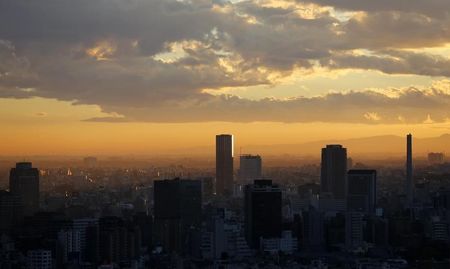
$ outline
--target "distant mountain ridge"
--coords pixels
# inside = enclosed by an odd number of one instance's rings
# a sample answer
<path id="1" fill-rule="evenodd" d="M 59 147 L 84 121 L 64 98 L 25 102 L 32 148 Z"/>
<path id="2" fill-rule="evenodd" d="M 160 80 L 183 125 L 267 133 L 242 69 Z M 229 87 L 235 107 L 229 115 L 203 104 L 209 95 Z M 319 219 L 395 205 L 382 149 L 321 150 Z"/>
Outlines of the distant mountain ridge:
<path id="1" fill-rule="evenodd" d="M 405 154 L 406 148 L 406 135 L 404 137 L 393 135 L 383 135 L 381 136 L 365 137 L 348 139 L 322 140 L 297 144 L 252 145 L 241 145 L 242 153 L 269 155 L 276 155 L 285 154 L 305 156 L 320 156 L 320 151 L 326 144 L 340 144 L 347 148 L 349 155 L 366 155 L 371 154 L 375 156 L 401 156 Z M 418 138 L 413 137 L 413 152 L 416 156 L 419 155 L 423 156 L 429 152 L 447 152 L 450 156 L 450 134 L 444 134 L 438 137 Z M 186 151 L 192 154 L 214 154 L 214 146 L 201 147 L 191 148 Z M 235 149 L 237 154 L 239 154 L 239 150 Z"/>

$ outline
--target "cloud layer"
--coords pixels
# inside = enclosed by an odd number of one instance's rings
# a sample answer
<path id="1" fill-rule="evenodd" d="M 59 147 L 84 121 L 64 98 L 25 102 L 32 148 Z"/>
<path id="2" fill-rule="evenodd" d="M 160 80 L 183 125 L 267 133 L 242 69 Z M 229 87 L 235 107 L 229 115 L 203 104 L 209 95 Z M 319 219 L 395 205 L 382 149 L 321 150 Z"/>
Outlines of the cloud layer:
<path id="1" fill-rule="evenodd" d="M 450 94 L 447 81 L 427 89 L 411 88 L 391 90 L 333 93 L 312 98 L 298 97 L 287 100 L 268 98 L 257 100 L 242 99 L 236 96 L 214 95 L 203 92 L 229 87 L 243 87 L 259 85 L 275 85 L 298 70 L 313 74 L 317 68 L 331 70 L 350 69 L 375 70 L 389 74 L 408 74 L 441 77 L 450 77 L 450 60 L 447 56 L 426 54 L 420 48 L 442 46 L 450 41 L 450 3 L 445 0 L 420 1 L 322 0 L 297 1 L 251 0 L 234 3 L 215 0 L 178 1 L 174 0 L 45 0 L 37 1 L 15 0 L 0 0 L 0 98 L 25 98 L 35 96 L 72 101 L 76 104 L 97 104 L 106 112 L 123 115 L 118 118 L 90 119 L 94 121 L 142 121 L 165 122 L 208 121 L 249 121 L 383 123 L 422 122 L 430 118 L 434 121 L 444 121 L 450 117 L 448 109 Z"/>

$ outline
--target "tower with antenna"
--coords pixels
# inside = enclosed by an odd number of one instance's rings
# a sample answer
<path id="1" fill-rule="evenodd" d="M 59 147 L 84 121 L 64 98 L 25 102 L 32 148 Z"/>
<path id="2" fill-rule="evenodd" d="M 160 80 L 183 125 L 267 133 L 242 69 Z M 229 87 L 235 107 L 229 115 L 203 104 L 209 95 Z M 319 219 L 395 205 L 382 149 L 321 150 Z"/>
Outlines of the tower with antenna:
<path id="1" fill-rule="evenodd" d="M 412 135 L 408 133 L 407 138 L 407 142 L 406 163 L 406 189 L 407 205 L 408 207 L 412 207 L 413 203 L 413 170 L 412 149 Z"/>

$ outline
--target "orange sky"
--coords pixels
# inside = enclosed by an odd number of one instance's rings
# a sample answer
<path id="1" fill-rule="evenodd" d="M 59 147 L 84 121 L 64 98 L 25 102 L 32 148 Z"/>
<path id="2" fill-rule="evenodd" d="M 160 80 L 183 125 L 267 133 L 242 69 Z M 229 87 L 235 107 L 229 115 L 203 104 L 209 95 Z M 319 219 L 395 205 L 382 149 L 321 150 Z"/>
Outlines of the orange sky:
<path id="1" fill-rule="evenodd" d="M 413 132 L 416 137 L 424 137 L 437 136 L 446 132 L 450 132 L 450 124 L 441 123 L 431 124 L 401 125 L 322 123 L 279 123 L 273 122 L 239 123 L 214 122 L 198 123 L 111 123 L 85 122 L 84 119 L 102 114 L 96 106 L 73 106 L 66 102 L 36 98 L 20 100 L 0 99 L 0 116 L 3 126 L 0 138 L 2 145 L 1 155 L 17 155 L 21 156 L 38 155 L 83 155 L 94 154 L 98 155 L 137 154 L 164 154 L 164 152 L 189 154 L 189 147 L 210 146 L 214 144 L 215 135 L 221 133 L 230 133 L 235 135 L 236 148 L 248 145 L 297 144 L 311 141 L 353 138 L 391 134 L 402 136 L 409 132 Z"/>
<path id="2" fill-rule="evenodd" d="M 435 137 L 450 132 L 450 13 L 450 0 L 412 1 L 407 7 L 396 1 L 381 0 L 339 1 L 316 0 L 304 1 L 279 0 L 213 1 L 144 0 L 118 1 L 113 5 L 104 1 L 83 1 L 61 0 L 59 6 L 48 0 L 35 1 L 15 0 L 0 9 L 0 32 L 0 155 L 72 155 L 189 153 L 189 148 L 213 145 L 217 133 L 234 133 L 237 148 L 249 145 L 298 144 L 310 141 L 343 139 L 384 135 L 404 135 L 411 132 L 416 137 Z"/>

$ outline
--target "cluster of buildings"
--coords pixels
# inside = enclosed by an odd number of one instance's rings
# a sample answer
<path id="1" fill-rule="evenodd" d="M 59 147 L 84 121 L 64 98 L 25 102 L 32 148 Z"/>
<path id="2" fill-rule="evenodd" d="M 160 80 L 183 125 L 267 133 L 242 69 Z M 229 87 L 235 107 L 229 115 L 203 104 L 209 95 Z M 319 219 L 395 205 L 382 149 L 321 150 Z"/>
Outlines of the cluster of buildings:
<path id="1" fill-rule="evenodd" d="M 374 169 L 351 168 L 352 162 L 347 155 L 347 149 L 341 145 L 327 145 L 321 150 L 320 181 L 286 186 L 264 176 L 261 155 L 240 155 L 240 166 L 235 174 L 233 135 L 216 135 L 216 175 L 169 179 L 153 178 L 136 184 L 125 190 L 112 186 L 99 186 L 82 200 L 83 195 L 66 192 L 59 207 L 49 205 L 52 197 L 40 198 L 40 171 L 28 163 L 18 163 L 10 172 L 9 191 L 0 191 L 0 268 L 37 268 L 41 269 L 62 268 L 448 268 L 450 260 L 450 190 L 445 188 L 449 181 L 445 175 L 438 178 L 444 188 L 433 189 L 428 182 L 416 181 L 413 173 L 412 136 L 407 136 L 406 163 L 399 193 L 385 188 L 379 181 L 379 171 Z M 97 159 L 90 157 L 83 161 L 90 170 L 95 168 Z M 85 175 L 85 182 L 92 183 L 99 179 Z M 130 181 L 121 183 L 119 175 L 119 186 L 130 185 Z M 393 179 L 397 170 L 389 170 Z M 73 171 L 68 172 L 69 177 L 73 177 Z"/>

